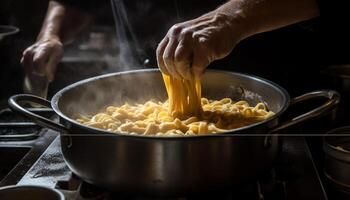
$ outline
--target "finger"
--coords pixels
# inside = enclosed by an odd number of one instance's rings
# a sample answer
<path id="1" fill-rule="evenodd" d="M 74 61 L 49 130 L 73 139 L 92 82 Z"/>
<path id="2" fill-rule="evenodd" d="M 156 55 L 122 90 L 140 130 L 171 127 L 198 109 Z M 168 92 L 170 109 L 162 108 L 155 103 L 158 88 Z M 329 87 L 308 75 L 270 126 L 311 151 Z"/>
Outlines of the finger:
<path id="1" fill-rule="evenodd" d="M 175 54 L 174 62 L 175 68 L 180 76 L 185 79 L 191 79 L 190 66 L 192 62 L 192 47 L 189 46 L 191 45 L 185 45 L 184 41 L 182 39 L 176 49 Z"/>
<path id="2" fill-rule="evenodd" d="M 170 38 L 168 43 L 165 49 L 163 56 L 164 63 L 166 67 L 168 72 L 174 77 L 178 79 L 181 79 L 180 73 L 179 75 L 177 71 L 175 68 L 174 62 L 174 58 L 176 47 L 177 49 L 178 41 L 174 38 Z"/>
<path id="3" fill-rule="evenodd" d="M 196 77 L 197 76 L 200 77 L 204 72 L 206 68 L 210 63 L 208 59 L 205 57 L 204 57 L 202 53 L 198 52 L 194 52 L 192 67 L 192 71 Z"/>
<path id="4" fill-rule="evenodd" d="M 48 74 L 46 74 L 47 68 L 47 64 L 49 60 L 50 56 L 53 52 L 52 49 L 48 48 L 44 48 L 46 49 L 38 49 L 33 58 L 33 72 L 39 75 L 44 76 Z"/>
<path id="5" fill-rule="evenodd" d="M 157 62 L 158 66 L 162 73 L 169 75 L 170 75 L 168 71 L 165 66 L 163 58 L 164 51 L 169 41 L 169 40 L 166 36 L 159 44 L 156 51 Z"/>
<path id="6" fill-rule="evenodd" d="M 21 63 L 23 67 L 26 72 L 27 73 L 31 73 L 33 70 L 33 62 L 32 64 L 33 60 L 34 52 L 32 48 L 28 48 L 28 49 L 24 51 L 21 61 Z"/>

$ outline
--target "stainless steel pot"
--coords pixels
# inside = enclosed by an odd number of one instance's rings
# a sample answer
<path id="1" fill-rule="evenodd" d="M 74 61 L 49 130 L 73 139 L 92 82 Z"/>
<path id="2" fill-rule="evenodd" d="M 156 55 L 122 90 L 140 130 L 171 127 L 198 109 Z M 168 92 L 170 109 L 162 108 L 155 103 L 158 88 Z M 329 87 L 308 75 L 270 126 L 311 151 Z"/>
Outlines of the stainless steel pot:
<path id="1" fill-rule="evenodd" d="M 330 131 L 323 139 L 323 147 L 325 154 L 325 167 L 324 172 L 327 180 L 331 187 L 331 188 L 335 190 L 335 194 L 341 196 L 337 199 L 350 199 L 350 126 L 341 127 Z"/>
<path id="2" fill-rule="evenodd" d="M 350 90 L 350 65 L 336 65 L 328 67 L 326 70 L 324 70 L 321 72 L 331 78 L 332 84 L 334 86 L 340 90 L 341 92 L 348 93 Z"/>
<path id="3" fill-rule="evenodd" d="M 64 195 L 59 191 L 55 189 L 41 186 L 27 185 L 14 185 L 12 186 L 8 186 L 0 188 L 0 194 L 1 200 L 20 200 L 18 199 L 27 200 L 65 200 Z"/>
<path id="4" fill-rule="evenodd" d="M 264 102 L 270 110 L 276 113 L 274 117 L 262 122 L 230 131 L 224 134 L 186 137 L 170 137 L 140 136 L 116 134 L 82 125 L 74 120 L 77 114 L 95 113 L 107 105 L 123 104 L 125 102 L 142 102 L 150 99 L 165 100 L 167 96 L 161 75 L 158 70 L 138 70 L 104 75 L 84 80 L 71 85 L 61 90 L 52 98 L 51 102 L 31 95 L 14 95 L 9 100 L 9 104 L 12 109 L 28 117 L 38 124 L 61 132 L 62 151 L 65 159 L 71 170 L 87 182 L 116 191 L 122 191 L 146 193 L 154 195 L 177 195 L 221 189 L 255 178 L 262 173 L 272 165 L 279 148 L 279 138 L 275 133 L 279 130 L 318 116 L 331 110 L 339 101 L 339 94 L 334 91 L 319 91 L 308 93 L 290 100 L 288 93 L 275 83 L 254 76 L 231 72 L 221 71 L 207 71 L 202 80 L 203 96 L 213 99 L 219 99 L 229 97 L 235 100 L 243 99 L 254 105 L 259 102 Z M 312 98 L 327 98 L 327 102 L 315 109 L 284 122 L 280 122 L 279 118 L 286 110 L 290 104 L 299 103 Z M 32 113 L 18 103 L 24 101 L 34 102 L 52 108 L 59 116 L 59 123 L 55 122 Z"/>

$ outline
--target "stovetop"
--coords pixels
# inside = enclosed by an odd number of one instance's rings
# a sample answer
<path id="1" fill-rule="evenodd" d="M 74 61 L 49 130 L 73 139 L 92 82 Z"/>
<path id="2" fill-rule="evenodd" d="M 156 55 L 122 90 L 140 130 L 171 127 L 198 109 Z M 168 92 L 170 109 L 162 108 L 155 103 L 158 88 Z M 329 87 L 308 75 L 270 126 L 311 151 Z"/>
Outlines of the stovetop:
<path id="1" fill-rule="evenodd" d="M 132 194 L 121 194 L 111 193 L 101 188 L 88 184 L 72 173 L 64 161 L 60 148 L 60 138 L 58 133 L 54 131 L 40 128 L 35 125 L 20 118 L 15 118 L 18 120 L 9 120 L 3 116 L 12 118 L 13 113 L 6 109 L 5 114 L 0 112 L 0 128 L 1 136 L 5 136 L 0 141 L 0 159 L 1 161 L 0 186 L 13 185 L 40 185 L 58 189 L 63 192 L 67 200 L 89 200 L 138 199 L 161 199 Z M 273 168 L 263 174 L 254 181 L 234 186 L 229 190 L 198 196 L 189 196 L 178 198 L 165 198 L 168 199 L 215 199 L 276 200 L 323 200 L 327 198 L 322 182 L 317 171 L 307 144 L 303 137 L 284 137 L 279 155 Z M 35 112 L 48 115 L 50 110 L 34 109 Z"/>

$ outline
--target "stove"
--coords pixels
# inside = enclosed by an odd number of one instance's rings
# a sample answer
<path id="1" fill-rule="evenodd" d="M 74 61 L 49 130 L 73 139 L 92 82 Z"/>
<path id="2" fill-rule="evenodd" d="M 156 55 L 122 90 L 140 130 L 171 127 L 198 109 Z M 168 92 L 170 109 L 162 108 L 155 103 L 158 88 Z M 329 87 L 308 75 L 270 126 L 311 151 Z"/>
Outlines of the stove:
<path id="1" fill-rule="evenodd" d="M 63 158 L 60 148 L 60 138 L 58 133 L 47 129 L 43 129 L 12 112 L 8 109 L 4 109 L 0 113 L 0 158 L 1 162 L 0 181 L 0 186 L 13 185 L 39 185 L 59 189 L 65 196 L 67 200 L 104 200 L 123 199 L 127 200 L 150 199 L 165 199 L 135 194 L 113 193 L 85 182 L 70 171 Z M 320 200 L 327 199 L 326 193 L 307 144 L 303 137 L 286 137 L 282 139 L 282 147 L 274 166 L 259 177 L 253 181 L 234 186 L 230 189 L 209 194 L 205 193 L 199 196 L 191 195 L 175 198 L 164 198 L 167 199 L 215 199 L 278 200 L 314 200 Z M 49 116 L 53 114 L 50 109 L 36 108 L 31 110 L 41 115 Z"/>
<path id="2" fill-rule="evenodd" d="M 57 137 L 58 133 L 47 134 L 47 130 L 43 129 L 35 124 L 30 122 L 14 113 L 9 109 L 6 108 L 0 111 L 0 179 L 0 186 L 11 185 L 17 184 L 18 180 L 23 177 L 46 150 L 53 140 Z M 53 115 L 49 109 L 35 109 L 30 110 L 43 116 Z"/>

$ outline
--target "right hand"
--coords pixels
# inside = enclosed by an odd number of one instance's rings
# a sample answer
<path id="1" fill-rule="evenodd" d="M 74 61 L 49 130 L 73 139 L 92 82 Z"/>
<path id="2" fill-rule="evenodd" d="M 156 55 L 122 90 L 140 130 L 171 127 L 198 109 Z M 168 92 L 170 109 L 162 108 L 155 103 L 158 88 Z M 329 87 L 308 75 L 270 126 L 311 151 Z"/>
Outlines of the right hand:
<path id="1" fill-rule="evenodd" d="M 238 42 L 242 39 L 243 33 L 243 28 L 237 23 L 235 23 L 235 17 L 220 11 L 213 11 L 195 19 L 177 24 L 172 27 L 158 46 L 157 51 L 157 59 L 159 68 L 164 73 L 178 78 L 191 79 L 191 71 L 195 75 L 200 76 L 211 62 L 223 58 L 229 54 Z"/>
<path id="2" fill-rule="evenodd" d="M 56 68 L 61 59 L 63 55 L 63 44 L 58 38 L 54 37 L 48 37 L 50 38 L 40 39 L 24 51 L 22 56 L 21 63 L 25 70 L 27 74 L 33 74 L 41 76 L 46 76 L 49 82 L 54 79 Z"/>

